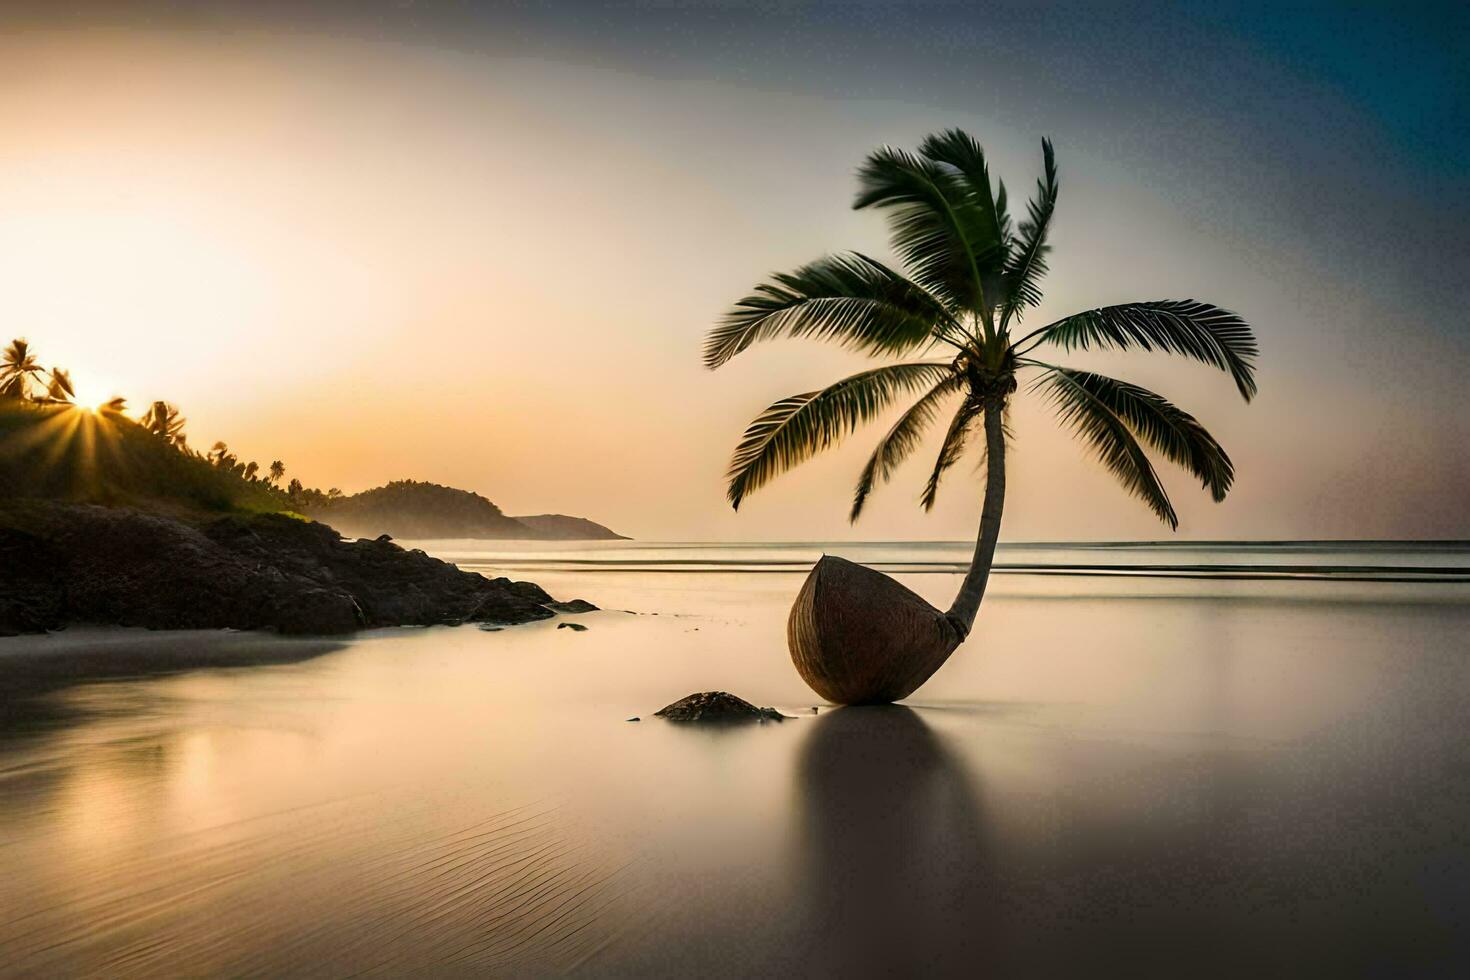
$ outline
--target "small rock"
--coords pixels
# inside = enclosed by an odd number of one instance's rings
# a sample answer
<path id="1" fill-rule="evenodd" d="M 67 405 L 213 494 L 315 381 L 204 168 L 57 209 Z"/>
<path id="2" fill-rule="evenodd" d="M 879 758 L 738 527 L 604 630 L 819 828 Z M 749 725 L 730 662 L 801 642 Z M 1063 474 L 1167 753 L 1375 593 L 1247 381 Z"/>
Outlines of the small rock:
<path id="1" fill-rule="evenodd" d="M 545 607 L 555 612 L 566 614 L 576 614 L 597 611 L 599 607 L 583 599 L 573 599 L 566 601 L 544 603 Z"/>
<path id="2" fill-rule="evenodd" d="M 779 722 L 785 717 L 773 708 L 761 708 L 727 692 L 717 691 L 692 694 L 657 711 L 655 715 L 674 722 L 729 723 L 770 720 Z"/>
<path id="3" fill-rule="evenodd" d="M 626 719 L 627 722 L 640 722 L 642 718 L 635 716 L 630 718 Z"/>
<path id="4" fill-rule="evenodd" d="M 374 540 L 380 543 L 389 543 L 393 541 L 392 536 L 386 533 L 378 535 Z"/>
<path id="5" fill-rule="evenodd" d="M 569 629 L 580 632 L 587 631 L 588 627 L 582 624 L 566 622 L 558 624 L 557 629 Z"/>

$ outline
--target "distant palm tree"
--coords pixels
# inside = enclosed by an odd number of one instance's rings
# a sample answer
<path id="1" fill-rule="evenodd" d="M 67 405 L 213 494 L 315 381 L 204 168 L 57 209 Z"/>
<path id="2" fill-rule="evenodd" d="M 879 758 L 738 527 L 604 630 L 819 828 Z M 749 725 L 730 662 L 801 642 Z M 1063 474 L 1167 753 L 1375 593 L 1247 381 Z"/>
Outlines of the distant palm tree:
<path id="1" fill-rule="evenodd" d="M 237 466 L 238 460 L 236 456 L 230 452 L 226 443 L 218 440 L 211 448 L 206 458 L 217 468 L 228 470 L 232 470 Z"/>
<path id="2" fill-rule="evenodd" d="M 859 476 L 850 512 L 855 521 L 872 489 L 918 447 L 923 433 L 944 411 L 952 413 L 920 500 L 931 509 L 943 475 L 960 459 L 975 428 L 983 428 L 986 489 L 972 564 L 928 651 L 915 652 L 911 671 L 875 662 L 863 682 L 819 677 L 823 670 L 861 674 L 830 647 L 842 628 L 877 661 L 895 646 L 917 642 L 866 628 L 863 590 L 892 591 L 872 573 L 824 559 L 803 589 L 788 632 L 798 667 L 818 691 L 836 700 L 888 700 L 907 695 L 970 633 L 985 590 L 1001 523 L 1006 477 L 1006 410 L 1022 373 L 1031 372 L 1026 391 L 1044 397 L 1129 493 L 1139 498 L 1171 529 L 1178 519 L 1143 446 L 1194 474 L 1217 502 L 1225 497 L 1235 474 L 1229 456 L 1197 420 L 1159 395 L 1138 385 L 1037 358 L 1037 348 L 1160 350 L 1189 357 L 1227 372 L 1246 401 L 1255 394 L 1254 361 L 1259 351 L 1249 326 L 1233 313 L 1192 299 L 1139 302 L 1089 309 L 1015 336 L 1027 310 L 1040 304 L 1058 183 L 1052 144 L 1043 140 L 1043 173 L 1025 219 L 1012 229 L 1003 184 L 993 190 L 983 150 L 966 132 L 951 130 L 926 137 L 916 155 L 888 146 L 871 153 L 860 169 L 855 209 L 878 208 L 887 214 L 893 247 L 907 268 L 907 275 L 859 252 L 828 256 L 755 287 L 708 336 L 704 362 L 715 369 L 756 342 L 782 337 L 813 337 L 872 355 L 902 355 L 948 347 L 946 358 L 874 367 L 818 390 L 782 398 L 760 414 L 745 431 L 730 463 L 728 497 L 734 507 L 773 478 L 834 444 L 905 396 L 919 396 L 883 436 Z M 840 579 L 853 587 L 848 606 L 823 613 L 816 606 L 824 564 L 832 583 Z"/>
<path id="3" fill-rule="evenodd" d="M 139 422 L 143 427 L 181 450 L 186 448 L 186 436 L 184 431 L 186 420 L 180 413 L 177 407 L 164 401 L 154 401 Z"/>
<path id="4" fill-rule="evenodd" d="M 126 398 L 119 396 L 114 396 L 106 402 L 99 406 L 99 410 L 106 413 L 122 414 L 127 410 Z"/>
<path id="5" fill-rule="evenodd" d="M 0 397 L 16 399 L 23 399 L 29 396 L 32 384 L 39 385 L 44 372 L 39 362 L 31 352 L 27 341 L 22 338 L 16 338 L 0 354 Z"/>
<path id="6" fill-rule="evenodd" d="M 244 478 L 249 481 L 255 481 L 256 475 L 259 469 L 259 465 L 256 461 L 251 461 L 245 465 L 243 472 Z"/>
<path id="7" fill-rule="evenodd" d="M 284 475 L 286 470 L 285 465 L 279 460 L 274 460 L 269 466 L 269 480 L 273 483 L 279 482 Z"/>

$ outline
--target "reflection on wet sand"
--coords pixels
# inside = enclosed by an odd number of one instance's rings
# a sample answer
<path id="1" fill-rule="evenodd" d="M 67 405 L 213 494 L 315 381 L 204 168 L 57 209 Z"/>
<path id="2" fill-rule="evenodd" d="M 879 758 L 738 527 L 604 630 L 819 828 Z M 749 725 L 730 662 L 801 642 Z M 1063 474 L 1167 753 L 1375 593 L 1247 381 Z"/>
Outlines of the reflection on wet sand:
<path id="1" fill-rule="evenodd" d="M 0 975 L 350 975 L 367 969 L 539 975 L 574 969 L 627 926 L 625 853 L 556 802 L 501 796 L 500 787 L 468 775 L 462 785 L 294 784 L 291 761 L 316 755 L 344 728 L 357 734 L 383 723 L 375 706 L 361 728 L 334 711 L 305 662 L 339 650 L 345 644 L 254 635 L 165 635 L 114 631 L 102 634 L 68 666 L 40 638 L 6 651 L 13 681 L 0 702 L 0 882 Z M 294 664 L 298 673 L 194 669 Z M 369 769 L 374 762 L 349 749 L 352 759 Z"/>
<path id="2" fill-rule="evenodd" d="M 5 682 L 0 694 L 0 710 L 29 696 L 75 684 L 118 677 L 135 678 L 203 668 L 239 667 L 300 662 L 347 648 L 347 640 L 281 637 L 273 634 L 199 630 L 159 632 L 137 629 L 98 629 L 76 628 L 56 633 L 7 638 L 0 650 L 0 666 Z"/>
<path id="3" fill-rule="evenodd" d="M 901 706 L 841 708 L 817 719 L 799 754 L 800 847 L 807 863 L 800 874 L 807 894 L 800 907 L 808 918 L 805 934 L 813 944 L 811 966 L 836 975 L 912 974 L 914 970 L 959 970 L 983 957 L 993 927 L 985 910 L 994 892 L 979 803 L 964 767 L 914 710 Z"/>
<path id="4" fill-rule="evenodd" d="M 402 630 L 352 637 L 343 650 L 224 633 L 179 637 L 137 632 L 96 636 L 92 664 L 150 661 L 165 674 L 54 687 L 0 729 L 0 977 L 416 973 L 479 975 L 859 975 L 1142 976 L 1462 975 L 1470 956 L 1459 920 L 1470 872 L 1463 724 L 1470 681 L 1470 605 L 1199 597 L 1131 602 L 997 598 L 974 649 L 946 666 L 911 707 L 841 709 L 736 731 L 685 730 L 659 721 L 623 722 L 690 691 L 720 687 L 794 714 L 811 703 L 783 650 L 788 596 L 757 575 L 721 586 L 622 576 L 606 603 L 680 615 L 587 614 L 585 634 L 539 624 L 492 633 L 471 629 Z M 185 669 L 241 656 L 263 643 L 297 662 L 213 670 Z M 0 641 L 0 682 L 16 652 L 82 635 Z"/>

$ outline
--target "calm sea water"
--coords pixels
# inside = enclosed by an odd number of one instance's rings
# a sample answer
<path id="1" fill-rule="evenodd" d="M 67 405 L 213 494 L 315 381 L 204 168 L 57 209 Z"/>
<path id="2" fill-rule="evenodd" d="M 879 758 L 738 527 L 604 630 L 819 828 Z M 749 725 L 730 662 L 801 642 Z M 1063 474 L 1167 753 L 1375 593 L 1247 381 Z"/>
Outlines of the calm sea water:
<path id="1" fill-rule="evenodd" d="M 904 707 L 820 710 L 788 663 L 783 617 L 805 569 L 824 549 L 884 568 L 939 605 L 951 598 L 968 544 L 742 545 L 609 543 L 590 546 L 425 542 L 427 550 L 491 574 L 511 574 L 602 605 L 579 633 L 550 622 L 492 632 L 471 627 L 374 631 L 339 643 L 236 634 L 87 631 L 0 640 L 0 976 L 397 975 L 920 974 L 1238 976 L 1464 976 L 1470 964 L 1464 921 L 1470 893 L 1470 548 L 1460 545 L 1006 546 L 974 636 Z M 648 716 L 684 693 L 721 688 L 790 713 L 794 720 L 735 730 L 682 730 Z M 278 662 L 100 679 L 123 663 L 162 670 L 204 653 L 225 663 Z"/>

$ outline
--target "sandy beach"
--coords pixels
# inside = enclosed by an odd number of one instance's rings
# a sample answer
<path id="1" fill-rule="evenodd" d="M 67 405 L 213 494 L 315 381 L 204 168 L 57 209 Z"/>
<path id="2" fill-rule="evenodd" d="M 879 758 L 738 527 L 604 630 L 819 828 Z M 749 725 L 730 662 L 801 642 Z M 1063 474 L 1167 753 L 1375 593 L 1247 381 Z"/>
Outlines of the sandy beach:
<path id="1" fill-rule="evenodd" d="M 578 618 L 586 632 L 556 628 L 564 619 L 487 632 L 476 627 L 378 630 L 343 641 L 280 640 L 268 635 L 80 630 L 0 641 L 7 676 L 40 678 L 42 663 L 143 674 L 206 655 L 228 665 L 156 675 L 62 682 L 60 666 L 45 667 L 49 694 L 9 692 L 0 736 L 0 975 L 969 973 L 1096 974 L 1122 964 L 1159 972 L 1238 977 L 1250 973 L 1371 972 L 1374 964 L 1450 973 L 1467 961 L 1456 909 L 1468 882 L 1462 700 L 1470 687 L 1466 585 L 1000 575 L 973 641 L 903 707 L 819 709 L 790 669 L 781 634 L 795 575 L 751 570 L 752 549 L 683 548 L 678 571 L 650 571 L 652 548 L 521 551 L 431 542 L 444 556 L 488 567 L 540 560 L 539 583 L 604 606 Z M 725 689 L 794 718 L 733 730 L 688 730 L 649 717 L 656 708 L 694 690 Z M 947 572 L 904 576 L 926 596 L 953 589 Z M 934 546 L 883 546 L 893 559 L 933 559 Z M 1376 558 L 1403 566 L 1462 563 L 1464 556 Z"/>

